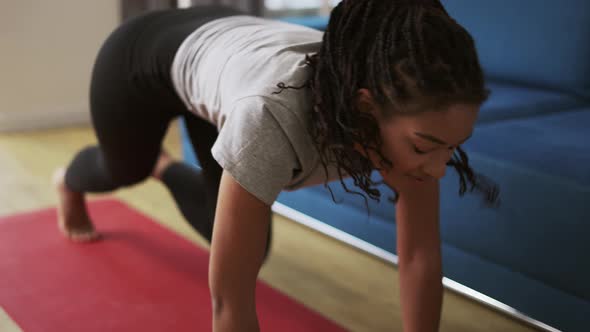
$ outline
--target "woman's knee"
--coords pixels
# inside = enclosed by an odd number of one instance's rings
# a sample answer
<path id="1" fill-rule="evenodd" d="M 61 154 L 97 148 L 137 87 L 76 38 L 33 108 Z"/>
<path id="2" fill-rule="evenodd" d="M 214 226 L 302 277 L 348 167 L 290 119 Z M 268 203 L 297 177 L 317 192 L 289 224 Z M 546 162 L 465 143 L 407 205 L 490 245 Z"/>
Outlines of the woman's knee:
<path id="1" fill-rule="evenodd" d="M 122 187 L 131 186 L 142 182 L 149 178 L 155 165 L 157 156 L 141 157 L 130 155 L 120 158 L 110 158 L 111 160 L 107 161 L 107 170 L 113 182 Z"/>

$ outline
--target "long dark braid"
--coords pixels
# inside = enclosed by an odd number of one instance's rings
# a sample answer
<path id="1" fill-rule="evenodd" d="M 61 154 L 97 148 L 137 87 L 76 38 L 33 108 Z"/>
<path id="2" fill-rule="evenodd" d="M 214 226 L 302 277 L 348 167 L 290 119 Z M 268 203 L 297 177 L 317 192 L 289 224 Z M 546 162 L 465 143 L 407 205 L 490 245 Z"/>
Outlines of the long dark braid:
<path id="1" fill-rule="evenodd" d="M 353 178 L 355 186 L 360 187 L 370 198 L 380 201 L 380 191 L 370 186 L 382 183 L 370 180 L 373 167 L 370 161 L 352 147 L 356 141 L 365 151 L 372 150 L 380 155 L 381 161 L 391 167 L 392 163 L 381 152 L 381 139 L 377 121 L 372 115 L 359 111 L 356 106 L 357 90 L 366 87 L 383 111 L 383 118 L 388 119 L 396 113 L 415 113 L 436 109 L 442 110 L 454 103 L 465 103 L 479 105 L 488 99 L 490 92 L 486 87 L 472 36 L 450 16 L 438 0 L 342 0 L 332 11 L 319 52 L 306 57 L 306 64 L 313 69 L 313 74 L 303 87 L 291 87 L 279 82 L 280 92 L 287 88 L 311 88 L 313 98 L 313 109 L 310 126 L 314 142 L 320 154 L 326 177 L 325 187 L 329 189 L 335 203 L 334 195 L 327 182 L 328 173 L 326 163 L 336 162 L 340 181 L 345 191 L 363 196 L 368 211 L 367 198 L 358 192 L 349 190 L 342 179 L 342 169 Z M 484 176 L 474 172 L 469 165 L 467 154 L 458 146 L 456 152 L 446 165 L 454 167 L 460 178 L 460 197 L 467 191 L 466 181 L 471 183 L 470 192 L 476 190 L 485 195 L 484 201 L 489 207 L 499 203 L 497 186 Z M 396 197 L 388 199 L 395 204 L 399 198 L 398 192 L 393 189 Z M 326 160 L 331 153 L 336 160 Z"/>

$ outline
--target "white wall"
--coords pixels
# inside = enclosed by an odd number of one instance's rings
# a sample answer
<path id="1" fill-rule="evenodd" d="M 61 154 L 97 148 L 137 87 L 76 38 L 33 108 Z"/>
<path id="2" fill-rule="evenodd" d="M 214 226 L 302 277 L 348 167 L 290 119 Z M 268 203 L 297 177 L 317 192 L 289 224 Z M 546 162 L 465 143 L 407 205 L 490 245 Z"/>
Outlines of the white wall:
<path id="1" fill-rule="evenodd" d="M 100 46 L 109 33 L 120 24 L 120 6 L 118 0 L 0 0 L 0 131 L 61 126 L 71 124 L 88 123 L 88 93 L 90 74 L 94 60 Z"/>

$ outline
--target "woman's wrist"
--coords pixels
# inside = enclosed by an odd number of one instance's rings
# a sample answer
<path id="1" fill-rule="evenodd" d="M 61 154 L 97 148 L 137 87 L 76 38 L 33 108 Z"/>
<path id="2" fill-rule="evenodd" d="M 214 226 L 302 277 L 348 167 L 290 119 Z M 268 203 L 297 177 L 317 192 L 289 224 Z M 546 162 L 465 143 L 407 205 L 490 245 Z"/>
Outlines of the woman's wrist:
<path id="1" fill-rule="evenodd" d="M 258 320 L 256 315 L 239 313 L 235 314 L 228 310 L 213 315 L 213 332 L 233 332 L 237 331 L 244 332 L 260 332 Z"/>

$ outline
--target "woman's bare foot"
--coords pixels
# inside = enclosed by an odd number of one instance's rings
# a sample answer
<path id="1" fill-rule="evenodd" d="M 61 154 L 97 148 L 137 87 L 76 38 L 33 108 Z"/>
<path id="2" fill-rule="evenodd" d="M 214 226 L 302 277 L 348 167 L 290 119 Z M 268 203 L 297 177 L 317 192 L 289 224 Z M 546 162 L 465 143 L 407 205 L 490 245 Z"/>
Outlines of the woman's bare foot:
<path id="1" fill-rule="evenodd" d="M 100 234 L 96 232 L 87 212 L 83 194 L 69 190 L 65 184 L 65 168 L 58 168 L 53 175 L 53 183 L 58 193 L 59 202 L 58 207 L 58 226 L 61 232 L 72 241 L 79 242 L 88 242 L 96 240 L 100 238 Z"/>
<path id="2" fill-rule="evenodd" d="M 151 175 L 155 178 L 159 180 L 161 180 L 163 172 L 173 161 L 173 160 L 170 156 L 166 151 L 162 149 L 159 157 L 157 162 Z"/>

